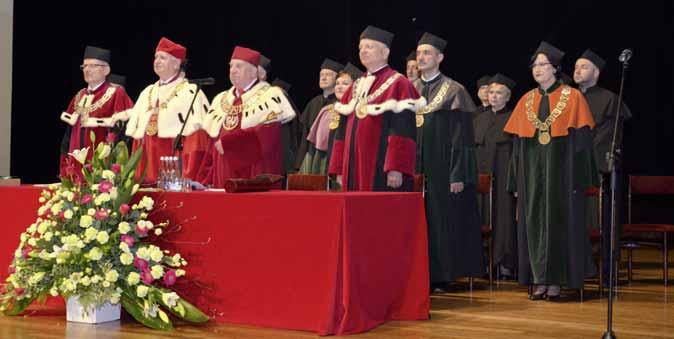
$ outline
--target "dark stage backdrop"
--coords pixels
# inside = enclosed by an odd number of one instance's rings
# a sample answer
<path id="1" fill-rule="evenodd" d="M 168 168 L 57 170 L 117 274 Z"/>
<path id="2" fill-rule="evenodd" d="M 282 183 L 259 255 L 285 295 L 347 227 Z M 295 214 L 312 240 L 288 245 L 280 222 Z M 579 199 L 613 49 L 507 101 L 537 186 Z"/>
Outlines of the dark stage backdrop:
<path id="1" fill-rule="evenodd" d="M 58 117 L 76 91 L 84 86 L 80 69 L 84 47 L 89 44 L 113 50 L 112 72 L 127 76 L 127 90 L 134 101 L 145 86 L 156 79 L 151 67 L 154 49 L 160 37 L 165 36 L 188 47 L 189 76 L 195 78 L 214 76 L 218 84 L 205 90 L 210 99 L 230 86 L 227 77 L 227 64 L 234 46 L 239 44 L 257 49 L 273 60 L 272 78 L 279 77 L 293 84 L 290 95 L 301 108 L 318 91 L 318 68 L 324 57 L 357 63 L 357 36 L 368 23 L 396 32 L 390 64 L 403 71 L 404 58 L 415 46 L 420 35 L 427 30 L 451 41 L 441 70 L 462 83 L 474 94 L 476 80 L 485 73 L 503 72 L 519 82 L 511 105 L 528 89 L 534 86 L 528 66 L 530 55 L 543 38 L 567 52 L 563 65 L 566 72 L 572 75 L 574 59 L 589 47 L 608 60 L 608 65 L 599 81 L 601 85 L 617 92 L 619 75 L 618 56 L 623 48 L 633 48 L 634 53 L 624 95 L 636 118 L 627 125 L 625 147 L 627 172 L 646 174 L 674 174 L 672 98 L 673 58 L 672 1 L 629 1 L 623 6 L 614 1 L 464 1 L 356 1 L 155 1 L 126 0 L 106 1 L 22 1 L 15 1 L 14 27 L 11 173 L 29 183 L 56 181 L 59 143 L 65 126 Z"/>

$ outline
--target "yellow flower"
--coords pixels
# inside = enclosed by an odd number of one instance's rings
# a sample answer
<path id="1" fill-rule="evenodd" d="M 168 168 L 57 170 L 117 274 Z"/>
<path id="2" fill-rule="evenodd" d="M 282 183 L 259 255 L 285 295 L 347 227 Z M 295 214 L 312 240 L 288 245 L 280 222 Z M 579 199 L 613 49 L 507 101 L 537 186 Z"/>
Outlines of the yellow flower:
<path id="1" fill-rule="evenodd" d="M 163 257 L 163 253 L 162 252 L 158 247 L 154 246 L 150 248 L 150 257 L 153 261 L 158 262 L 160 262 Z"/>
<path id="2" fill-rule="evenodd" d="M 84 239 L 87 243 L 91 241 L 97 237 L 98 232 L 95 228 L 91 227 L 88 227 L 85 231 L 84 235 Z"/>
<path id="3" fill-rule="evenodd" d="M 107 232 L 105 231 L 99 231 L 96 237 L 97 241 L 101 244 L 104 244 L 108 242 L 109 238 L 109 236 Z"/>
<path id="4" fill-rule="evenodd" d="M 176 271 L 176 275 L 177 277 L 181 277 L 185 275 L 186 273 L 186 271 L 182 269 L 177 269 Z"/>
<path id="5" fill-rule="evenodd" d="M 106 281 L 112 282 L 116 282 L 119 276 L 118 272 L 117 271 L 113 269 L 114 270 L 111 270 L 106 273 L 106 278 L 105 276 Z"/>
<path id="6" fill-rule="evenodd" d="M 140 298 L 144 298 L 147 294 L 149 290 L 149 289 L 147 286 L 143 285 L 139 285 L 137 288 L 136 292 L 138 297 Z"/>
<path id="7" fill-rule="evenodd" d="M 135 184 L 132 188 L 132 190 L 131 194 L 134 195 L 136 192 L 137 194 L 137 192 L 139 188 L 139 184 Z"/>
<path id="8" fill-rule="evenodd" d="M 64 216 L 65 218 L 70 220 L 71 218 L 72 220 L 73 215 L 73 211 L 70 209 L 69 209 L 64 212 Z"/>
<path id="9" fill-rule="evenodd" d="M 120 262 L 124 265 L 130 265 L 133 261 L 133 255 L 129 253 L 125 252 L 120 255 Z"/>
<path id="10" fill-rule="evenodd" d="M 127 243 L 123 242 L 121 242 L 119 246 L 119 247 L 122 251 L 126 253 L 130 253 L 130 250 Z"/>
<path id="11" fill-rule="evenodd" d="M 55 297 L 59 295 L 58 288 L 55 286 L 53 286 L 50 290 L 50 295 Z"/>
<path id="12" fill-rule="evenodd" d="M 103 285 L 104 288 L 107 288 L 111 286 L 111 283 L 108 281 L 103 281 L 102 285 Z"/>
<path id="13" fill-rule="evenodd" d="M 120 234 L 127 234 L 131 229 L 129 224 L 125 221 L 121 222 L 120 222 L 118 226 L 118 231 L 119 229 Z"/>
<path id="14" fill-rule="evenodd" d="M 136 254 L 136 256 L 140 258 L 145 260 L 149 260 L 150 258 L 150 253 L 147 248 L 148 247 L 142 247 L 140 248 L 139 248 Z"/>
<path id="15" fill-rule="evenodd" d="M 37 229 L 37 232 L 40 234 L 44 234 L 47 230 L 49 228 L 50 224 L 48 221 L 44 221 L 40 223 Z"/>
<path id="16" fill-rule="evenodd" d="M 53 233 L 51 232 L 47 232 L 43 235 L 43 239 L 49 242 L 51 241 L 53 237 Z"/>
<path id="17" fill-rule="evenodd" d="M 93 208 L 89 208 L 87 212 L 87 215 L 92 216 L 94 216 L 96 212 L 97 211 Z"/>
<path id="18" fill-rule="evenodd" d="M 113 171 L 109 170 L 104 170 L 101 175 L 102 178 L 107 180 L 112 181 L 114 180 L 115 174 Z"/>
<path id="19" fill-rule="evenodd" d="M 146 209 L 148 211 L 153 210 L 154 200 L 148 196 L 143 196 L 143 197 L 139 203 L 139 206 Z"/>
<path id="20" fill-rule="evenodd" d="M 101 259 L 102 258 L 102 254 L 101 250 L 97 247 L 93 247 L 88 253 L 88 256 L 90 260 L 97 261 Z"/>
<path id="21" fill-rule="evenodd" d="M 106 202 L 110 201 L 111 199 L 109 194 L 107 193 L 102 193 L 96 197 L 94 202 L 96 206 L 99 206 Z"/>
<path id="22" fill-rule="evenodd" d="M 160 265 L 153 265 L 151 269 L 151 274 L 154 279 L 159 279 L 163 276 L 164 272 L 163 267 Z"/>
<path id="23" fill-rule="evenodd" d="M 81 284 L 86 287 L 87 287 L 91 284 L 91 280 L 90 277 L 86 276 L 85 276 L 80 279 L 80 284 Z"/>
<path id="24" fill-rule="evenodd" d="M 132 272 L 128 274 L 127 279 L 127 283 L 129 286 L 133 286 L 139 283 L 140 279 L 140 275 L 139 274 L 135 272 Z"/>
<path id="25" fill-rule="evenodd" d="M 86 228 L 92 225 L 94 219 L 89 215 L 84 215 L 80 217 L 80 221 L 79 226 L 83 228 Z"/>
<path id="26" fill-rule="evenodd" d="M 35 285 L 39 283 L 44 277 L 45 276 L 45 272 L 37 272 L 31 276 L 28 281 L 29 284 L 31 285 Z"/>

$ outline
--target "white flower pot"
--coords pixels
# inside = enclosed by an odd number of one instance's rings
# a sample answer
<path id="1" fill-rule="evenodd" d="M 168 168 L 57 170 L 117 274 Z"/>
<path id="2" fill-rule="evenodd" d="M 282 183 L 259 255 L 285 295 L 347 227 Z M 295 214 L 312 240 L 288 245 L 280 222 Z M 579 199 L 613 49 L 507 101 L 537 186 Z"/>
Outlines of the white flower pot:
<path id="1" fill-rule="evenodd" d="M 85 310 L 79 302 L 77 296 L 72 297 L 67 299 L 67 303 L 66 307 L 67 313 L 67 321 L 94 324 L 102 323 L 119 320 L 121 313 L 121 304 L 111 304 L 107 302 L 98 308 L 87 312 Z"/>

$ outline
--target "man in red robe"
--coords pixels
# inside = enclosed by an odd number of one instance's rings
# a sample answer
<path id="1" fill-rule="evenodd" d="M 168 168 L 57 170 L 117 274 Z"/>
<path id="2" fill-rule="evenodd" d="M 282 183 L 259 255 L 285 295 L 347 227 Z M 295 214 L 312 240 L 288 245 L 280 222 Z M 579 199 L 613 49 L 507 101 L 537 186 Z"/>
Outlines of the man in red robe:
<path id="1" fill-rule="evenodd" d="M 114 113 L 123 111 L 133 106 L 133 102 L 122 87 L 111 83 L 106 79 L 110 73 L 111 51 L 91 46 L 86 46 L 81 67 L 87 87 L 82 89 L 72 98 L 66 111 L 61 114 L 61 119 L 69 125 L 61 145 L 60 176 L 65 174 L 67 154 L 76 149 L 87 147 L 95 148 L 98 143 L 105 141 L 106 136 L 113 124 L 110 118 Z M 95 135 L 95 144 L 92 145 L 90 135 L 93 131 Z"/>
<path id="2" fill-rule="evenodd" d="M 260 53 L 248 48 L 237 46 L 231 56 L 229 77 L 234 87 L 217 95 L 214 99 L 204 119 L 204 128 L 212 139 L 208 154 L 199 171 L 198 179 L 201 183 L 219 188 L 224 187 L 225 181 L 230 178 L 249 178 L 261 174 L 282 174 L 282 125 L 292 120 L 297 115 L 283 90 L 258 78 L 258 67 L 260 60 Z"/>
<path id="3" fill-rule="evenodd" d="M 184 46 L 173 42 L 166 38 L 162 38 L 156 49 L 153 67 L 159 78 L 157 82 L 146 87 L 141 93 L 134 107 L 129 110 L 115 114 L 114 120 L 128 120 L 126 134 L 134 139 L 133 150 L 142 149 L 143 155 L 137 169 L 138 178 L 145 170 L 144 183 L 149 184 L 155 183 L 158 178 L 161 157 L 179 155 L 173 151 L 174 140 L 179 134 L 185 120 L 187 120 L 182 134 L 184 138 L 184 148 L 182 154 L 182 174 L 184 178 L 194 179 L 208 142 L 207 135 L 201 129 L 202 118 L 209 105 L 207 98 L 201 91 L 197 94 L 193 107 L 193 112 L 187 116 L 197 86 L 189 83 L 181 69 L 181 65 L 185 62 L 187 50 Z"/>
<path id="4" fill-rule="evenodd" d="M 366 191 L 383 191 L 388 190 L 411 191 L 413 187 L 413 178 L 415 171 L 416 145 L 416 128 L 415 117 L 416 111 L 425 105 L 426 101 L 417 91 L 407 78 L 389 67 L 388 61 L 393 34 L 373 26 L 369 26 L 360 34 L 359 55 L 361 62 L 367 69 L 367 74 L 357 79 L 334 108 L 339 113 L 346 117 L 346 124 L 341 124 L 336 134 L 329 167 L 329 173 L 337 176 L 337 180 L 345 190 Z"/>

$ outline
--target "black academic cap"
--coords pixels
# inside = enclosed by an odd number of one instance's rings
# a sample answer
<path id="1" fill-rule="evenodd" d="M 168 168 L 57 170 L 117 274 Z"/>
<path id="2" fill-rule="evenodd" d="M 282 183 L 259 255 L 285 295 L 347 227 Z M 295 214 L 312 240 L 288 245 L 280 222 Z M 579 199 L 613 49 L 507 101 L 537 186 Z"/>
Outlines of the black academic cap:
<path id="1" fill-rule="evenodd" d="M 562 59 L 565 54 L 564 52 L 554 46 L 550 44 L 545 41 L 542 41 L 532 56 L 531 60 L 532 64 L 535 60 L 538 54 L 545 54 L 548 59 L 550 63 L 556 67 L 560 65 Z"/>
<path id="2" fill-rule="evenodd" d="M 321 69 L 328 69 L 337 72 L 341 71 L 344 67 L 345 66 L 331 59 L 327 58 L 322 62 Z"/>
<path id="3" fill-rule="evenodd" d="M 272 81 L 272 86 L 276 86 L 282 88 L 284 91 L 289 92 L 290 88 L 292 87 L 291 84 L 288 83 L 278 78 L 277 78 Z"/>
<path id="4" fill-rule="evenodd" d="M 108 75 L 107 79 L 110 83 L 115 84 L 120 86 L 125 87 L 126 81 L 126 77 L 121 75 L 111 73 L 111 74 Z"/>
<path id="5" fill-rule="evenodd" d="M 260 53 L 259 66 L 260 66 L 268 73 L 272 72 L 271 71 L 271 60 L 265 56 L 261 54 Z"/>
<path id="6" fill-rule="evenodd" d="M 427 32 L 422 35 L 422 36 L 418 42 L 418 45 L 427 44 L 428 44 L 433 46 L 441 52 L 443 52 L 447 44 L 447 41 L 437 36 Z"/>
<path id="7" fill-rule="evenodd" d="M 416 50 L 412 50 L 414 51 L 411 51 L 408 55 L 406 59 L 407 62 L 412 60 L 416 61 Z"/>
<path id="8" fill-rule="evenodd" d="M 84 53 L 84 59 L 91 58 L 103 61 L 110 63 L 111 59 L 111 51 L 106 49 L 101 48 L 92 46 L 86 46 Z"/>
<path id="9" fill-rule="evenodd" d="M 496 73 L 493 77 L 492 76 L 489 82 L 490 84 L 495 83 L 501 84 L 507 87 L 512 91 L 513 91 L 516 85 L 516 82 L 510 78 L 500 73 Z"/>
<path id="10" fill-rule="evenodd" d="M 362 76 L 364 72 L 356 66 L 349 62 L 347 64 L 342 71 L 347 73 L 351 76 L 353 80 L 355 80 Z"/>
<path id="11" fill-rule="evenodd" d="M 477 80 L 477 88 L 479 89 L 480 87 L 489 85 L 491 83 L 490 81 L 492 77 L 492 75 L 485 75 L 483 76 Z"/>
<path id="12" fill-rule="evenodd" d="M 371 26 L 367 26 L 360 36 L 360 40 L 364 39 L 368 39 L 378 41 L 384 44 L 389 48 L 391 47 L 393 41 L 394 35 L 393 33 L 387 31 L 374 26 L 369 25 Z"/>
<path id="13" fill-rule="evenodd" d="M 602 58 L 589 49 L 588 49 L 583 52 L 583 53 L 579 58 L 587 59 L 588 60 L 594 64 L 600 71 L 605 67 L 606 63 L 606 61 Z"/>

